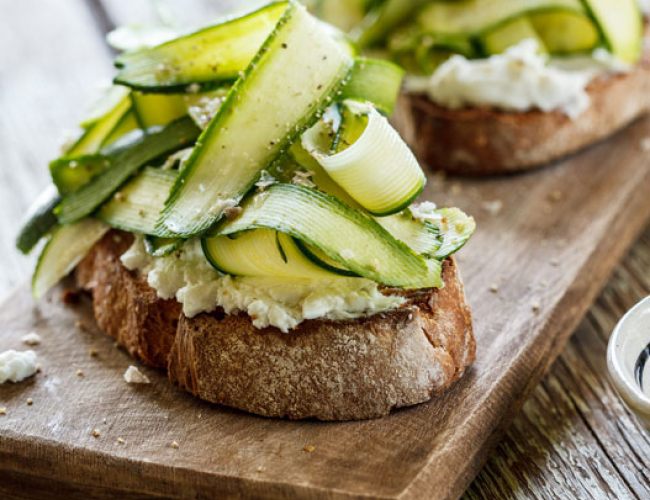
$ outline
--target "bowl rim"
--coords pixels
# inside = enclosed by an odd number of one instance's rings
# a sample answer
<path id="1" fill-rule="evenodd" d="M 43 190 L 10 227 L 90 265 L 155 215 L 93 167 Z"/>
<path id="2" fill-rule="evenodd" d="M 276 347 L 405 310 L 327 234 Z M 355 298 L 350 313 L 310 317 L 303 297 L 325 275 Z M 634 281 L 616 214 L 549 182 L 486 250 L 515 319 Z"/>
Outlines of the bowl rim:
<path id="1" fill-rule="evenodd" d="M 630 380 L 624 367 L 623 350 L 623 339 L 632 334 L 634 330 L 628 329 L 627 325 L 631 317 L 636 314 L 641 310 L 650 309 L 650 295 L 641 300 L 637 304 L 624 314 L 615 327 L 608 343 L 607 356 L 607 363 L 610 374 L 620 394 L 632 408 L 634 410 L 640 411 L 647 416 L 650 416 L 650 397 L 646 395 L 638 384 L 634 379 Z M 650 345 L 650 333 L 647 340 Z"/>

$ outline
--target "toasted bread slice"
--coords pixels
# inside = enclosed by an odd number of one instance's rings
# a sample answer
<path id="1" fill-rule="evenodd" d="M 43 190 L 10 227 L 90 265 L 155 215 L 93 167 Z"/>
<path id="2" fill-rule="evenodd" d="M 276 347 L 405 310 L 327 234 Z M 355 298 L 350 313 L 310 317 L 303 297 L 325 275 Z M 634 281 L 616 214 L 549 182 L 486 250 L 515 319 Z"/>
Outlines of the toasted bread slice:
<path id="1" fill-rule="evenodd" d="M 539 111 L 509 112 L 483 107 L 452 110 L 435 104 L 423 95 L 405 95 L 401 97 L 396 114 L 395 125 L 421 161 L 431 169 L 457 175 L 483 175 L 502 174 L 525 170 L 560 159 L 611 135 L 626 125 L 650 111 L 650 59 L 647 48 L 644 58 L 628 73 L 601 76 L 593 80 L 586 89 L 592 101 L 590 107 L 579 117 L 572 119 L 560 111 L 546 112 Z"/>
<path id="2" fill-rule="evenodd" d="M 77 284 L 92 293 L 98 326 L 146 365 L 167 369 L 171 381 L 202 399 L 266 416 L 296 419 L 348 420 L 382 417 L 393 409 L 424 402 L 443 392 L 459 379 L 475 359 L 475 346 L 470 315 L 457 267 L 453 259 L 446 260 L 443 267 L 444 288 L 409 292 L 390 290 L 386 293 L 404 293 L 408 300 L 402 308 L 359 319 L 340 321 L 322 319 L 305 321 L 287 335 L 275 328 L 256 329 L 247 314 L 227 315 L 221 310 L 187 319 L 177 302 L 158 299 L 143 277 L 127 270 L 118 259 L 133 241 L 130 235 L 114 231 L 108 234 L 76 268 Z"/>

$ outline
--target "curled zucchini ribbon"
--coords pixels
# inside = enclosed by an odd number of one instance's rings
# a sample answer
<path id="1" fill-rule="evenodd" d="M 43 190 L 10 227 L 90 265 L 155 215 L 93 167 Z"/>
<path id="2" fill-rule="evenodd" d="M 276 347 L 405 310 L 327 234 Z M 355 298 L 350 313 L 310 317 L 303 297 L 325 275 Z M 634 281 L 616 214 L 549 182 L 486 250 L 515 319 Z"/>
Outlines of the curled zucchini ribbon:
<path id="1" fill-rule="evenodd" d="M 325 170 L 334 181 L 338 184 L 357 202 L 373 215 L 386 216 L 399 212 L 410 205 L 421 192 L 426 184 L 426 177 L 415 157 L 396 131 L 372 106 L 346 101 L 345 105 L 349 113 L 345 114 L 341 126 L 343 130 L 338 147 L 339 151 L 333 154 L 320 150 L 313 135 L 317 131 L 303 135 L 303 145 Z M 361 130 L 357 138 L 357 133 L 353 130 Z"/>

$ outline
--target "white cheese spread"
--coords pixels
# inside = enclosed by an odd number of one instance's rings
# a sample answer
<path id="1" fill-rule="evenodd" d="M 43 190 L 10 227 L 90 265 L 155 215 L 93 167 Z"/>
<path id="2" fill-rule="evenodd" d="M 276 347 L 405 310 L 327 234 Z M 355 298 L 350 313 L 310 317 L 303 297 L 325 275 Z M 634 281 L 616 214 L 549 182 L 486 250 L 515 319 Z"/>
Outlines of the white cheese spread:
<path id="1" fill-rule="evenodd" d="M 222 276 L 210 266 L 203 253 L 199 241 L 189 240 L 180 250 L 165 257 L 153 257 L 146 253 L 141 237 L 137 237 L 133 245 L 120 259 L 129 270 L 136 270 L 147 276 L 149 285 L 157 291 L 158 296 L 164 299 L 176 298 L 183 306 L 184 315 L 190 317 L 222 307 L 227 315 L 243 311 L 248 314 L 256 328 L 275 327 L 286 333 L 308 319 L 325 318 L 339 320 L 349 319 L 368 315 L 400 307 L 406 301 L 403 297 L 382 294 L 375 282 L 360 278 L 336 278 L 321 280 L 260 277 L 240 277 Z"/>
<path id="2" fill-rule="evenodd" d="M 406 90 L 415 93 L 426 93 L 435 103 L 454 109 L 470 106 L 489 106 L 504 110 L 521 112 L 536 109 L 547 112 L 558 109 L 574 119 L 589 107 L 590 99 L 585 88 L 595 76 L 608 72 L 626 71 L 628 67 L 602 49 L 597 49 L 591 57 L 571 58 L 550 61 L 547 55 L 539 53 L 537 42 L 531 38 L 507 49 L 504 53 L 484 59 L 470 60 L 460 55 L 455 55 L 445 62 L 429 77 L 409 77 L 406 81 Z"/>
<path id="3" fill-rule="evenodd" d="M 146 375 L 139 371 L 139 369 L 135 366 L 130 366 L 125 372 L 123 377 L 126 382 L 130 384 L 149 384 L 151 383 L 149 379 Z"/>
<path id="4" fill-rule="evenodd" d="M 8 381 L 15 382 L 19 382 L 34 375 L 37 370 L 37 356 L 35 352 L 30 350 L 26 351 L 21 351 L 9 350 L 4 352 L 0 353 L 0 384 Z"/>

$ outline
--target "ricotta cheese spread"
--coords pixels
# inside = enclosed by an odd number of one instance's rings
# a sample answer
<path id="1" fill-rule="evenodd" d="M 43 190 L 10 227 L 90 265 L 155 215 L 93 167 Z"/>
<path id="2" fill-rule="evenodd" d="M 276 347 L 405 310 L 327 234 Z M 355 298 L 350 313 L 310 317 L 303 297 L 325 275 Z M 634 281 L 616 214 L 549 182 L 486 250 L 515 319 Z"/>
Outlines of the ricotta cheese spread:
<path id="1" fill-rule="evenodd" d="M 490 106 L 509 111 L 521 112 L 533 109 L 545 111 L 559 110 L 574 119 L 590 106 L 590 98 L 585 89 L 592 79 L 602 73 L 626 71 L 629 67 L 603 49 L 596 49 L 591 57 L 573 57 L 556 60 L 538 52 L 538 43 L 533 39 L 527 39 L 507 49 L 504 53 L 484 59 L 471 60 L 457 54 L 445 62 L 429 77 L 409 77 L 406 81 L 406 90 L 415 93 L 426 93 L 435 103 L 454 109 L 470 106 Z"/>
<path id="2" fill-rule="evenodd" d="M 0 384 L 7 382 L 5 381 L 18 382 L 34 375 L 37 370 L 37 355 L 33 350 L 23 351 L 8 350 L 4 352 L 0 353 Z"/>
<path id="3" fill-rule="evenodd" d="M 183 306 L 184 314 L 189 317 L 221 307 L 228 314 L 243 312 L 248 313 L 255 328 L 276 327 L 286 333 L 308 319 L 326 318 L 337 320 L 350 319 L 398 308 L 407 301 L 402 296 L 382 294 L 375 282 L 366 279 L 339 277 L 322 280 L 261 277 L 241 277 L 223 276 L 211 267 L 204 255 L 199 240 L 190 240 L 180 250 L 164 257 L 153 257 L 147 253 L 141 237 L 136 237 L 134 244 L 121 258 L 124 265 L 131 270 L 136 270 L 147 276 L 149 285 L 156 290 L 159 297 L 165 299 L 176 298 Z"/>
<path id="4" fill-rule="evenodd" d="M 126 382 L 130 384 L 149 384 L 151 383 L 149 379 L 146 375 L 139 371 L 139 369 L 135 366 L 130 366 L 125 372 L 123 377 Z"/>

